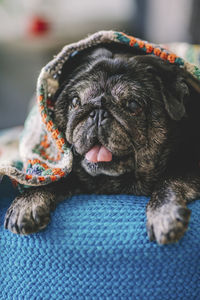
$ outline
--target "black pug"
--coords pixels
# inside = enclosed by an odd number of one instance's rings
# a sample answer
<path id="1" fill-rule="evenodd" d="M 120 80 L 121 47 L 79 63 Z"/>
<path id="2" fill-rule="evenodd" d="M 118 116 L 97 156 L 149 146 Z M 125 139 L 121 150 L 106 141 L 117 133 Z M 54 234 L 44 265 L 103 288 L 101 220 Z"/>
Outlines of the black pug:
<path id="1" fill-rule="evenodd" d="M 200 172 L 199 168 L 200 154 L 200 120 L 199 116 L 200 108 L 199 94 L 188 84 L 187 76 L 182 69 L 151 55 L 136 55 L 116 51 L 111 47 L 107 46 L 88 50 L 83 54 L 69 76 L 63 72 L 62 77 L 62 84 L 55 97 L 55 119 L 61 131 L 65 132 L 67 140 L 74 152 L 73 171 L 67 178 L 44 187 L 30 189 L 14 200 L 6 215 L 5 222 L 5 227 L 14 233 L 25 234 L 36 232 L 46 227 L 50 220 L 50 212 L 62 198 L 80 193 L 115 194 L 119 193 L 152 196 L 147 206 L 147 230 L 150 240 L 155 240 L 160 244 L 164 244 L 178 241 L 187 229 L 190 216 L 190 211 L 186 206 L 190 201 L 200 196 Z"/>

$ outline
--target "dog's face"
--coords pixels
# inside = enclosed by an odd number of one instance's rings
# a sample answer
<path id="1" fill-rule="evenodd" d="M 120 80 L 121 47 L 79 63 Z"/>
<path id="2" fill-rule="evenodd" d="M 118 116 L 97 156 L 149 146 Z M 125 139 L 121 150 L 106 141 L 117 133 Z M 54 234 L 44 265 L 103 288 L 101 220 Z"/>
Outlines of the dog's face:
<path id="1" fill-rule="evenodd" d="M 81 159 L 81 164 L 87 173 L 94 176 L 101 174 L 116 176 L 139 169 L 145 172 L 147 165 L 153 169 L 160 158 L 160 150 L 163 154 L 169 150 L 166 141 L 171 133 L 174 123 L 183 117 L 185 112 L 183 100 L 188 91 L 178 72 L 166 63 L 155 57 L 141 55 L 131 56 L 127 54 L 114 54 L 109 49 L 99 48 L 88 54 L 87 58 L 72 74 L 70 79 L 62 87 L 56 96 L 55 115 L 56 121 L 61 130 L 65 132 L 67 141 L 76 151 Z M 164 143 L 167 149 L 162 150 Z"/>

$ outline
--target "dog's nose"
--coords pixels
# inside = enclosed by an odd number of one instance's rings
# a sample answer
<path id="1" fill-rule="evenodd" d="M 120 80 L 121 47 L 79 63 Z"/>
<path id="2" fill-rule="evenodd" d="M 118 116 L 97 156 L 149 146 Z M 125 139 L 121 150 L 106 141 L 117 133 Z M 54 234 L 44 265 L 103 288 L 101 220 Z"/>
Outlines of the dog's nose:
<path id="1" fill-rule="evenodd" d="M 109 117 L 109 112 L 107 110 L 101 109 L 95 109 L 89 114 L 91 115 L 89 115 L 93 122 L 94 123 L 98 124 L 98 126 L 100 126 L 104 124 Z"/>

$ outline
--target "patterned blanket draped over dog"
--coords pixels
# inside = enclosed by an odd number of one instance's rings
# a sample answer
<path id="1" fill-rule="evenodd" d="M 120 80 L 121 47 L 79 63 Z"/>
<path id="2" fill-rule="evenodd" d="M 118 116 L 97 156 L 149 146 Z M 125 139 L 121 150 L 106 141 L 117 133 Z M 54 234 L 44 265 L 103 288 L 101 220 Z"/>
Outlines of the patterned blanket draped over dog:
<path id="1" fill-rule="evenodd" d="M 8 161 L 0 159 L 0 175 L 7 175 L 13 180 L 21 184 L 28 186 L 36 186 L 45 185 L 58 180 L 70 173 L 72 169 L 73 155 L 69 146 L 66 141 L 64 133 L 60 132 L 53 118 L 54 104 L 54 96 L 59 87 L 59 79 L 63 70 L 64 64 L 73 57 L 74 58 L 82 51 L 88 48 L 107 43 L 116 43 L 116 48 L 119 43 L 139 50 L 141 54 L 154 55 L 173 64 L 178 65 L 183 71 L 188 73 L 188 79 L 193 86 L 200 91 L 200 69 L 195 65 L 188 62 L 176 54 L 168 50 L 168 48 L 153 44 L 147 42 L 120 32 L 110 31 L 100 31 L 76 43 L 65 46 L 59 54 L 43 68 L 39 76 L 37 87 L 37 104 L 32 110 L 25 124 L 24 130 L 20 139 L 19 152 L 19 156 L 17 152 L 15 157 L 11 156 Z M 180 50 L 178 46 L 174 44 L 171 48 Z"/>

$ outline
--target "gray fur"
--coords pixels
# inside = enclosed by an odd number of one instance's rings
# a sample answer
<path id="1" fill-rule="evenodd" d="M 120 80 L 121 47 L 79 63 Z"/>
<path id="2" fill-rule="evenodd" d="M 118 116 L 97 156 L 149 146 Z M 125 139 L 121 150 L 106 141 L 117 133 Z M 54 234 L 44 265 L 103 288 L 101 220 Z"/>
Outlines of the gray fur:
<path id="1" fill-rule="evenodd" d="M 196 129 L 200 125 L 199 118 L 194 113 L 200 109 L 198 96 L 186 82 L 183 72 L 179 68 L 152 56 L 141 55 L 132 57 L 129 53 L 116 53 L 109 46 L 105 49 L 90 50 L 78 67 L 73 70 L 61 83 L 61 87 L 56 94 L 55 119 L 61 131 L 66 133 L 67 140 L 74 152 L 74 163 L 72 172 L 66 179 L 48 186 L 30 190 L 16 199 L 8 210 L 5 221 L 5 227 L 15 233 L 26 234 L 32 233 L 44 228 L 49 223 L 51 210 L 61 198 L 80 193 L 113 194 L 122 193 L 151 196 L 147 209 L 147 231 L 150 239 L 155 240 L 160 244 L 175 242 L 181 238 L 186 230 L 189 222 L 190 212 L 186 207 L 187 202 L 200 196 L 200 174 L 198 166 L 200 150 L 199 144 L 200 136 Z M 85 155 L 95 144 L 102 144 L 112 152 L 113 159 L 109 162 L 92 163 L 86 160 Z M 106 113 L 106 117 L 102 122 L 100 118 L 100 110 Z M 98 111 L 98 122 L 90 116 Z"/>

